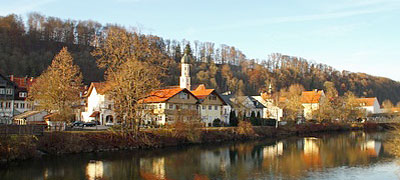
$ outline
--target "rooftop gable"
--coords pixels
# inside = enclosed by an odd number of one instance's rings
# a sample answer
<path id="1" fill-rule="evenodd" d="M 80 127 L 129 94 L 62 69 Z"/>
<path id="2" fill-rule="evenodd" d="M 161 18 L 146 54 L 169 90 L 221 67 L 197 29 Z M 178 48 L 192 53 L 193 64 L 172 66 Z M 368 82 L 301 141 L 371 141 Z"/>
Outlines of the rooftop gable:
<path id="1" fill-rule="evenodd" d="M 311 91 L 303 91 L 301 97 L 301 102 L 304 103 L 320 103 L 321 100 L 324 95 L 324 94 L 323 90 L 315 90 Z"/>
<path id="2" fill-rule="evenodd" d="M 203 100 L 207 97 L 212 94 L 219 98 L 223 103 L 225 105 L 227 104 L 225 100 L 217 93 L 215 89 L 206 89 L 205 85 L 203 84 L 200 85 L 194 90 L 190 92 L 197 97 L 199 99 Z"/>
<path id="3" fill-rule="evenodd" d="M 140 101 L 140 102 L 145 103 L 156 103 L 165 102 L 181 92 L 183 92 L 187 93 L 192 96 L 196 99 L 198 100 L 198 98 L 185 88 L 174 88 L 172 89 L 163 89 L 152 91 L 149 96 Z"/>
<path id="4" fill-rule="evenodd" d="M 97 93 L 101 95 L 104 95 L 107 90 L 108 90 L 108 86 L 107 86 L 106 82 L 92 82 L 90 85 L 90 86 L 86 94 L 85 95 L 85 96 L 89 96 L 92 93 L 93 89 L 94 88 L 95 88 Z"/>

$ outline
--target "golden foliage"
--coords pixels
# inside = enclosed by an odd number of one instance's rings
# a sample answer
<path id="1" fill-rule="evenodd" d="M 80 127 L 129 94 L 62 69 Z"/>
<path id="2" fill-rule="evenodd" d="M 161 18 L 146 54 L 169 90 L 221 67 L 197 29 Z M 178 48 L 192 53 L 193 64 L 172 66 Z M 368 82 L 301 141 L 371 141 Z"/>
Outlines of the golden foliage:
<path id="1" fill-rule="evenodd" d="M 36 104 L 35 109 L 44 110 L 56 113 L 58 120 L 63 121 L 69 121 L 73 111 L 72 106 L 78 104 L 80 99 L 79 95 L 80 89 L 82 85 L 82 75 L 80 71 L 78 66 L 73 63 L 73 59 L 65 46 L 54 58 L 51 65 L 49 66 L 47 70 L 42 73 L 37 80 L 29 90 L 29 95 L 28 99 Z"/>

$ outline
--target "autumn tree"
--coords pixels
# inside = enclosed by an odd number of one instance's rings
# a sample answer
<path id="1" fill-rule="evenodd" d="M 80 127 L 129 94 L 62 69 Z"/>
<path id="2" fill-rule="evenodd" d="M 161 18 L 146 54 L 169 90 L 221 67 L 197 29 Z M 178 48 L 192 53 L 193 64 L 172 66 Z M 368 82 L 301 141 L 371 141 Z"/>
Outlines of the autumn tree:
<path id="1" fill-rule="evenodd" d="M 343 108 L 340 110 L 342 110 L 340 114 L 343 120 L 348 121 L 355 120 L 364 116 L 365 116 L 365 112 L 364 110 L 359 107 L 361 107 L 360 103 L 355 95 L 350 91 L 348 92 L 346 92 L 343 98 Z"/>
<path id="2" fill-rule="evenodd" d="M 387 110 L 389 110 L 394 107 L 393 103 L 389 100 L 387 99 L 382 102 L 382 107 Z"/>
<path id="3" fill-rule="evenodd" d="M 290 86 L 286 92 L 282 92 L 287 99 L 287 100 L 282 106 L 285 112 L 285 117 L 289 120 L 296 121 L 297 117 L 301 114 L 304 108 L 301 101 L 301 95 L 304 90 L 304 88 L 302 85 L 298 84 L 294 84 Z"/>
<path id="4" fill-rule="evenodd" d="M 67 122 L 70 121 L 73 115 L 73 111 L 72 106 L 78 104 L 80 99 L 79 95 L 80 89 L 82 85 L 82 75 L 78 66 L 74 64 L 73 59 L 69 52 L 68 52 L 67 48 L 63 48 L 54 58 L 51 65 L 39 76 L 29 91 L 29 95 L 28 99 L 36 104 L 36 109 L 40 110 L 44 110 L 50 113 L 55 113 L 58 120 Z"/>
<path id="5" fill-rule="evenodd" d="M 325 91 L 325 97 L 321 102 L 318 109 L 314 110 L 313 114 L 316 119 L 320 122 L 324 120 L 328 120 L 329 121 L 334 120 L 339 118 L 340 112 L 339 112 L 342 106 L 342 103 L 340 98 L 339 97 L 338 92 L 335 87 L 333 82 L 327 81 L 324 83 Z"/>
<path id="6" fill-rule="evenodd" d="M 117 115 L 117 117 L 124 120 L 125 127 L 135 130 L 137 132 L 142 114 L 143 110 L 143 105 L 139 101 L 147 96 L 151 91 L 160 86 L 160 80 L 163 60 L 165 58 L 160 48 L 155 43 L 154 39 L 135 32 L 129 32 L 123 29 L 117 28 L 110 28 L 104 43 L 94 51 L 92 54 L 98 58 L 97 62 L 99 67 L 106 69 L 106 82 L 109 87 L 107 92 L 114 102 L 114 109 Z"/>

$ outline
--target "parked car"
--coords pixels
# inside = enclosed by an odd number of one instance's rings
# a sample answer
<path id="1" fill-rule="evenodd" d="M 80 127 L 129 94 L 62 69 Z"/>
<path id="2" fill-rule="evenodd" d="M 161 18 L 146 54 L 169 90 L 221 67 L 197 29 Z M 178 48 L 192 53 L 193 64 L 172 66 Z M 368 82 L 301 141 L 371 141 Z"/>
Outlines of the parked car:
<path id="1" fill-rule="evenodd" d="M 75 127 L 83 127 L 84 123 L 83 121 L 76 121 L 72 123 L 72 126 Z"/>
<path id="2" fill-rule="evenodd" d="M 97 125 L 96 121 L 89 121 L 91 122 L 87 122 L 82 125 L 85 127 L 93 127 Z"/>
<path id="3" fill-rule="evenodd" d="M 115 124 L 112 122 L 106 122 L 105 125 L 108 126 L 113 126 Z"/>

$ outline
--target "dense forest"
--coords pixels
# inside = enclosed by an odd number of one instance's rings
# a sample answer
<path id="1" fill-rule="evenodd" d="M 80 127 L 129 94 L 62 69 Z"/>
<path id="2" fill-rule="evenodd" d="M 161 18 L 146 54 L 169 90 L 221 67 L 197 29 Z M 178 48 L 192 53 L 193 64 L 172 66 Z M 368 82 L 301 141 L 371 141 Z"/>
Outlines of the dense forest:
<path id="1" fill-rule="evenodd" d="M 217 45 L 211 42 L 203 42 L 197 41 L 191 42 L 184 40 L 180 41 L 165 39 L 152 35 L 144 35 L 152 39 L 151 43 L 161 49 L 166 57 L 165 76 L 162 81 L 165 86 L 178 84 L 180 73 L 179 62 L 185 52 L 191 56 L 192 72 L 192 84 L 204 83 L 209 88 L 214 88 L 221 92 L 229 91 L 251 95 L 264 91 L 270 83 L 276 91 L 296 83 L 302 84 L 307 89 L 322 89 L 325 81 L 333 81 L 341 96 L 347 91 L 351 91 L 361 97 L 369 97 L 376 96 L 381 102 L 386 99 L 390 99 L 394 103 L 400 101 L 400 83 L 387 78 L 373 76 L 363 73 L 354 73 L 347 71 L 339 71 L 330 66 L 312 62 L 302 58 L 284 55 L 277 53 L 272 54 L 264 59 L 248 59 L 243 52 L 233 46 L 223 45 Z M 0 16 L 0 73 L 5 75 L 28 76 L 36 77 L 42 73 L 49 65 L 54 56 L 59 52 L 62 47 L 66 46 L 71 53 L 76 63 L 80 67 L 83 74 L 85 84 L 95 81 L 102 81 L 104 77 L 104 70 L 98 68 L 95 57 L 91 56 L 92 51 L 102 43 L 107 35 L 107 29 L 111 27 L 125 28 L 112 24 L 103 25 L 97 22 L 89 20 L 85 21 L 65 20 L 54 17 L 49 17 L 36 13 L 30 13 L 25 21 L 17 15 Z"/>

